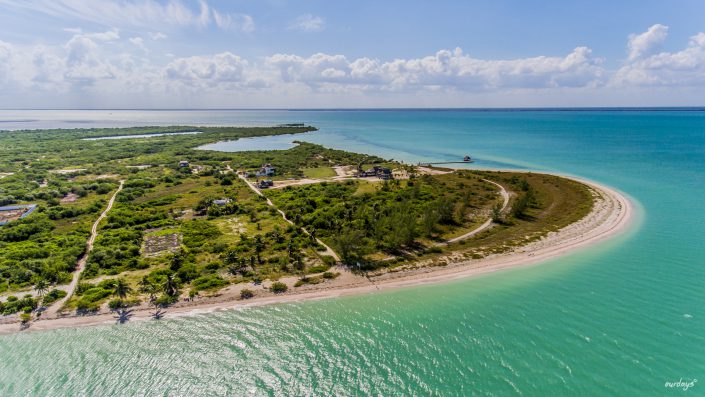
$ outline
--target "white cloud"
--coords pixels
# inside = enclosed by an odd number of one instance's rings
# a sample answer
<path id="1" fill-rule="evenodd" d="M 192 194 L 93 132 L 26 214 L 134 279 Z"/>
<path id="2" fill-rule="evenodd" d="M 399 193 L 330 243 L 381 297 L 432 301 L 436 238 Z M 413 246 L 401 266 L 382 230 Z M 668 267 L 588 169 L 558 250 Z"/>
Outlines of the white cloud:
<path id="1" fill-rule="evenodd" d="M 229 52 L 225 52 L 211 56 L 196 56 L 185 58 L 179 58 L 172 61 L 164 68 L 165 77 L 172 81 L 184 83 L 193 86 L 197 86 L 212 87 L 221 84 L 226 84 L 239 83 L 243 82 L 243 74 L 248 62 L 237 56 Z"/>
<path id="2" fill-rule="evenodd" d="M 653 54 L 660 49 L 668 34 L 668 27 L 660 24 L 655 24 L 648 29 L 647 31 L 640 34 L 633 34 L 629 36 L 628 45 L 628 59 L 631 61 Z"/>
<path id="3" fill-rule="evenodd" d="M 284 83 L 296 82 L 314 86 L 326 83 L 343 83 L 363 86 L 367 89 L 398 90 L 411 90 L 443 87 L 456 90 L 483 90 L 495 88 L 529 88 L 578 87 L 598 84 L 605 72 L 600 65 L 601 60 L 592 58 L 590 48 L 579 47 L 565 57 L 540 57 L 509 60 L 486 60 L 476 59 L 464 54 L 461 49 L 439 51 L 435 55 L 414 59 L 398 59 L 386 62 L 365 58 L 350 61 L 342 55 L 315 54 L 308 58 L 285 54 L 276 54 L 266 59 L 266 64 L 277 69 Z"/>
<path id="4" fill-rule="evenodd" d="M 634 58 L 630 57 L 621 68 L 617 70 L 612 79 L 611 83 L 616 86 L 637 86 L 646 87 L 651 86 L 674 87 L 701 87 L 705 85 L 705 33 L 700 32 L 690 38 L 688 45 L 682 50 L 675 52 L 658 52 L 648 56 L 644 53 Z M 664 36 L 660 41 L 666 40 Z"/>
<path id="5" fill-rule="evenodd" d="M 251 33 L 255 28 L 254 20 L 251 16 L 244 14 L 222 14 L 214 10 L 212 11 L 215 24 L 220 28 L 225 30 L 228 29 L 237 29 L 242 31 L 246 33 Z"/>
<path id="6" fill-rule="evenodd" d="M 162 40 L 166 34 L 157 32 L 122 37 L 120 30 L 114 28 L 100 32 L 83 32 L 75 34 L 61 46 L 34 46 L 0 42 L 0 106 L 18 106 L 20 98 L 31 105 L 39 100 L 69 107 L 64 98 L 91 98 L 81 106 L 139 106 L 133 99 L 146 106 L 340 106 L 353 105 L 376 106 L 453 105 L 470 106 L 466 99 L 474 97 L 478 104 L 495 97 L 505 105 L 521 99 L 547 98 L 555 102 L 565 95 L 582 98 L 588 94 L 597 101 L 627 93 L 640 100 L 644 91 L 658 99 L 663 91 L 677 87 L 679 96 L 692 92 L 691 97 L 699 97 L 705 82 L 705 33 L 696 33 L 682 50 L 671 52 L 656 51 L 656 43 L 663 43 L 665 38 L 654 39 L 653 28 L 648 41 L 643 34 L 631 36 L 629 45 L 636 55 L 615 70 L 607 70 L 588 47 L 579 47 L 561 56 L 544 56 L 499 60 L 473 57 L 458 48 L 416 58 L 378 59 L 367 57 L 349 58 L 344 55 L 319 53 L 308 56 L 293 54 L 274 54 L 268 57 L 246 59 L 231 52 L 185 57 L 166 55 L 167 59 L 152 56 L 146 49 L 155 40 Z M 242 22 L 231 17 L 231 29 Z M 560 102 L 555 104 L 568 105 L 576 102 Z"/>
<path id="7" fill-rule="evenodd" d="M 169 37 L 165 34 L 161 32 L 149 32 L 149 35 L 151 39 L 155 41 L 160 40 L 164 40 L 168 38 Z"/>
<path id="8" fill-rule="evenodd" d="M 145 45 L 144 43 L 144 39 L 141 37 L 131 37 L 129 40 L 130 44 L 131 43 L 142 50 L 146 52 L 148 52 L 148 50 Z"/>
<path id="9" fill-rule="evenodd" d="M 253 18 L 249 15 L 244 14 L 240 14 L 239 16 L 240 20 L 240 28 L 243 32 L 250 33 L 254 31 L 255 29 L 255 23 Z"/>
<path id="10" fill-rule="evenodd" d="M 119 31 L 114 28 L 112 30 L 104 32 L 82 34 L 82 36 L 92 39 L 100 41 L 114 41 L 120 39 Z"/>
<path id="11" fill-rule="evenodd" d="M 180 0 L 169 0 L 165 2 L 160 2 L 153 0 L 94 0 L 90 1 L 78 0 L 39 0 L 30 2 L 21 0 L 1 0 L 0 7 L 39 13 L 54 17 L 69 20 L 81 20 L 106 26 L 113 26 L 146 29 L 193 26 L 194 27 L 209 27 L 215 18 L 216 13 L 221 17 L 221 21 L 228 18 L 228 14 L 219 11 L 212 7 L 204 0 L 198 1 L 198 7 L 194 8 L 187 6 Z M 237 14 L 239 19 L 250 19 L 242 22 L 243 31 L 251 31 L 254 25 L 250 16 Z"/>
<path id="12" fill-rule="evenodd" d="M 96 34 L 86 34 L 82 35 L 76 35 L 69 40 L 64 47 L 67 53 L 65 60 L 65 67 L 64 75 L 67 81 L 79 84 L 92 85 L 96 80 L 107 79 L 111 79 L 115 77 L 112 65 L 103 58 L 99 53 L 99 47 L 95 40 L 104 41 L 111 40 L 112 35 Z"/>
<path id="13" fill-rule="evenodd" d="M 290 23 L 289 29 L 295 30 L 299 30 L 307 32 L 318 32 L 324 30 L 325 26 L 325 22 L 323 18 L 309 14 L 305 14 L 300 16 Z"/>

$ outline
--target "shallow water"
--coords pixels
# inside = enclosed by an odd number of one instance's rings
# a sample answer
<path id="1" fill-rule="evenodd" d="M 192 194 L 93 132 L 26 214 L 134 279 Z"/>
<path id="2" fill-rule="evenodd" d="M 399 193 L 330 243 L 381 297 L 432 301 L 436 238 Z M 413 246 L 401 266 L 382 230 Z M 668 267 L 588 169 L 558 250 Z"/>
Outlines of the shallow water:
<path id="1" fill-rule="evenodd" d="M 590 179 L 621 189 L 636 201 L 639 221 L 631 232 L 595 247 L 539 265 L 438 285 L 424 286 L 359 296 L 220 312 L 164 321 L 0 336 L 0 395 L 161 395 L 411 395 L 636 396 L 684 393 L 667 387 L 665 383 L 696 378 L 705 381 L 705 214 L 705 111 L 483 111 L 361 111 L 289 112 L 285 111 L 111 112 L 0 112 L 0 128 L 18 128 L 187 124 L 198 125 L 269 125 L 304 121 L 321 129 L 305 135 L 307 141 L 413 162 L 453 160 L 467 154 L 478 160 L 473 166 L 496 168 L 521 168 L 564 173 Z M 697 384 L 686 393 L 703 396 L 705 384 Z"/>
<path id="2" fill-rule="evenodd" d="M 284 135 L 267 136 L 247 138 L 242 138 L 231 141 L 224 141 L 205 145 L 198 147 L 198 149 L 219 151 L 234 152 L 265 150 L 284 150 L 292 148 L 297 145 L 293 141 L 300 140 L 305 140 L 308 134 L 286 134 Z"/>
<path id="3" fill-rule="evenodd" d="M 180 135 L 189 135 L 200 134 L 200 131 L 191 131 L 189 132 L 182 132 L 160 133 L 144 134 L 128 135 L 108 136 L 102 137 L 84 138 L 83 140 L 91 141 L 104 140 L 129 139 L 137 139 L 157 137 L 165 136 Z"/>

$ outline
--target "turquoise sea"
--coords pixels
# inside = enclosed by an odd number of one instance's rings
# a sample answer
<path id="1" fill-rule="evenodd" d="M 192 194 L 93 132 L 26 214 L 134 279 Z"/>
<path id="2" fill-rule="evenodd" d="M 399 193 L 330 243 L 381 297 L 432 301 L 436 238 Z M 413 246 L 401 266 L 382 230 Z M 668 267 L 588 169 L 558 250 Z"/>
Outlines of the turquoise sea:
<path id="1" fill-rule="evenodd" d="M 628 194 L 637 204 L 637 220 L 631 231 L 613 240 L 546 263 L 455 282 L 349 297 L 194 315 L 172 320 L 0 336 L 0 396 L 221 396 L 236 395 L 517 396 L 632 396 L 705 395 L 705 111 L 681 110 L 407 111 L 0 111 L 0 129 L 181 124 L 250 125 L 307 122 L 321 129 L 305 136 L 306 141 L 408 161 L 453 160 L 468 154 L 477 159 L 477 167 L 529 169 L 575 175 L 610 185 Z M 687 391 L 671 382 L 692 383 Z"/>

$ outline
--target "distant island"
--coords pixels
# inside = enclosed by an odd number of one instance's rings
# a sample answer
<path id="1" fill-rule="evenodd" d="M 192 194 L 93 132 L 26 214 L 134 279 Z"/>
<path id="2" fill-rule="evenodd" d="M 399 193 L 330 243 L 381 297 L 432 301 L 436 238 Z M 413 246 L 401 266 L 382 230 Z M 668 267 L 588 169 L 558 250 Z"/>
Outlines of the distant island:
<path id="1" fill-rule="evenodd" d="M 441 280 L 537 262 L 605 238 L 624 228 L 631 215 L 631 204 L 622 195 L 606 187 L 561 176 L 529 172 L 468 170 L 416 165 L 299 142 L 291 149 L 230 152 L 197 149 L 203 145 L 246 138 L 305 133 L 316 129 L 296 122 L 272 127 L 249 128 L 184 126 L 95 129 L 0 131 L 0 332 L 163 318 L 188 311 L 331 296 Z M 456 162 L 470 162 L 470 157 L 460 158 Z"/>

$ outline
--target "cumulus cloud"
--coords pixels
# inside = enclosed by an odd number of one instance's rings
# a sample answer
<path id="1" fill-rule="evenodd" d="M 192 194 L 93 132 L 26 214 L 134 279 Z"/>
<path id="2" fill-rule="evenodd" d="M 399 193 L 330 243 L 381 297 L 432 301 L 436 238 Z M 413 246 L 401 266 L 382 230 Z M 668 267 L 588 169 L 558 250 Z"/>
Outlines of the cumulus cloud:
<path id="1" fill-rule="evenodd" d="M 248 64 L 244 59 L 229 52 L 225 52 L 211 56 L 196 56 L 184 58 L 179 58 L 169 63 L 164 69 L 165 76 L 170 80 L 187 84 L 193 86 L 215 86 L 226 83 L 241 83 L 243 79 L 243 73 Z"/>
<path id="2" fill-rule="evenodd" d="M 648 29 L 647 31 L 640 34 L 633 34 L 629 36 L 628 45 L 628 60 L 632 61 L 652 54 L 658 51 L 668 35 L 668 27 L 660 24 L 655 24 Z"/>
<path id="3" fill-rule="evenodd" d="M 398 59 L 386 62 L 368 58 L 361 58 L 350 61 L 342 55 L 315 54 L 307 59 L 296 55 L 278 54 L 266 58 L 266 64 L 277 69 L 283 82 L 298 82 L 315 86 L 322 83 L 335 83 L 361 85 L 369 88 L 402 90 L 438 87 L 458 89 L 526 88 L 573 87 L 594 85 L 602 78 L 604 71 L 600 65 L 601 60 L 592 58 L 590 48 L 579 47 L 565 57 L 540 57 L 509 60 L 483 60 L 469 57 L 459 47 L 452 51 L 442 50 L 431 56 L 414 59 Z"/>
<path id="4" fill-rule="evenodd" d="M 289 29 L 294 30 L 299 30 L 307 32 L 318 32 L 324 30 L 325 26 L 325 22 L 323 18 L 309 14 L 305 14 L 298 17 L 293 21 L 289 24 Z"/>
<path id="5" fill-rule="evenodd" d="M 65 60 L 65 70 L 64 75 L 67 80 L 80 84 L 93 84 L 96 80 L 105 79 L 110 79 L 115 77 L 112 65 L 104 60 L 98 52 L 99 47 L 96 41 L 112 41 L 114 36 L 110 31 L 105 33 L 75 35 L 66 43 L 65 48 L 67 54 Z"/>
<path id="6" fill-rule="evenodd" d="M 686 47 L 680 51 L 672 52 L 659 52 L 653 47 L 664 42 L 667 36 L 667 27 L 662 25 L 654 25 L 645 33 L 630 37 L 630 56 L 623 66 L 616 71 L 610 83 L 617 86 L 637 86 L 641 87 L 656 86 L 689 86 L 689 87 L 705 85 L 705 33 L 701 32 L 691 37 Z M 638 52 L 633 52 L 632 48 L 639 48 Z M 631 45 L 636 40 L 636 46 Z"/>
<path id="7" fill-rule="evenodd" d="M 461 98 L 487 98 L 500 95 L 511 98 L 527 97 L 531 95 L 554 98 L 563 92 L 583 93 L 618 92 L 656 87 L 679 87 L 679 92 L 685 92 L 687 87 L 702 87 L 705 83 L 705 33 L 695 34 L 681 51 L 662 52 L 657 48 L 667 37 L 657 37 L 668 29 L 664 26 L 631 36 L 627 44 L 630 55 L 618 69 L 606 70 L 601 58 L 594 56 L 589 47 L 578 47 L 563 55 L 505 59 L 484 59 L 472 56 L 459 48 L 442 50 L 424 57 L 385 59 L 368 57 L 350 58 L 342 54 L 317 53 L 309 56 L 279 53 L 262 58 L 246 59 L 230 51 L 196 56 L 170 56 L 163 62 L 146 50 L 153 40 L 165 40 L 167 35 L 158 32 L 122 37 L 120 30 L 113 28 L 104 31 L 76 33 L 61 46 L 30 46 L 0 41 L 0 102 L 6 106 L 23 97 L 59 98 L 63 95 L 78 94 L 76 98 L 90 97 L 96 106 L 110 106 L 128 98 L 151 98 L 153 106 L 181 101 L 192 105 L 202 98 L 218 98 L 222 106 L 250 106 L 246 98 L 257 97 L 265 104 L 285 104 L 290 97 L 289 105 L 312 106 L 316 97 L 319 105 L 345 106 L 354 96 L 360 104 L 387 104 L 416 99 L 428 105 L 428 98 Z M 229 21 L 211 22 L 236 24 L 232 17 Z M 215 15 L 209 7 L 208 15 Z"/>

